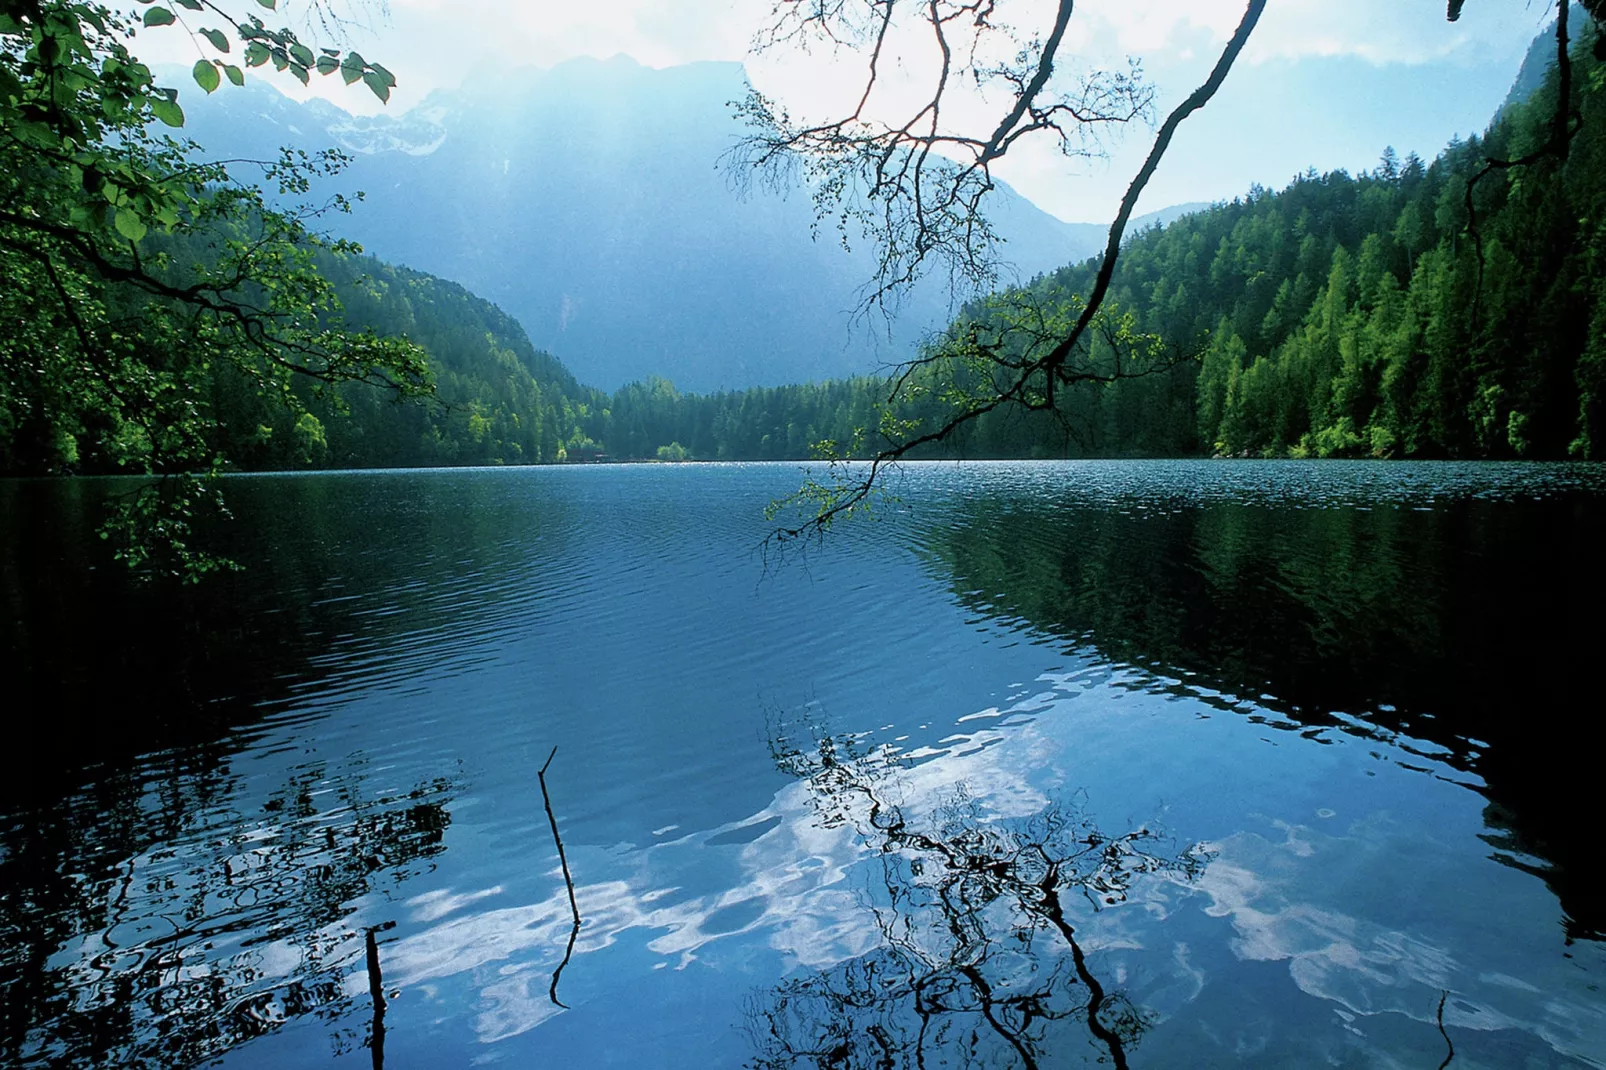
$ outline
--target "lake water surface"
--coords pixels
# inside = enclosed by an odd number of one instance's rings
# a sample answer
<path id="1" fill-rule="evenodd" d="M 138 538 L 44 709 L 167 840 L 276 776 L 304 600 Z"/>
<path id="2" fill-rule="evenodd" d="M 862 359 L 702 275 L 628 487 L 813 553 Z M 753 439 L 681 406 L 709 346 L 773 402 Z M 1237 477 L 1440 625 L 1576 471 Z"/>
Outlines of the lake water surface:
<path id="1" fill-rule="evenodd" d="M 769 1067 L 1606 1066 L 1606 897 L 1590 872 L 1600 845 L 1601 608 L 1606 605 L 1606 472 L 1573 466 L 1102 462 L 906 465 L 874 521 L 848 523 L 801 557 L 765 558 L 763 504 L 798 485 L 795 465 L 650 466 L 348 473 L 229 479 L 232 520 L 215 535 L 245 569 L 183 594 L 127 588 L 93 535 L 106 483 L 0 482 L 0 627 L 12 772 L 0 790 L 0 1063 L 8 1066 Z M 582 923 L 566 962 L 574 919 L 552 827 L 559 829 Z"/>

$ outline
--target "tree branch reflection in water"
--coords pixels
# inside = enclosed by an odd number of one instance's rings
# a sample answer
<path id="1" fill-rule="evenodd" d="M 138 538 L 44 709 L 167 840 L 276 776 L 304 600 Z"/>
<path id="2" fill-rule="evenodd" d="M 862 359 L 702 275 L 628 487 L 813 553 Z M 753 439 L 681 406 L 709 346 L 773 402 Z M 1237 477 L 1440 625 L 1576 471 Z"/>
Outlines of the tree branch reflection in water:
<path id="1" fill-rule="evenodd" d="M 871 894 L 881 947 L 825 970 L 790 979 L 749 1003 L 746 1024 L 756 1051 L 750 1065 L 758 1070 L 804 1066 L 890 1070 L 938 1065 L 1039 1067 L 1046 1052 L 1063 1064 L 1073 1023 L 1085 1030 L 1090 1058 L 1122 1068 L 1152 1019 L 1122 992 L 1107 990 L 1090 967 L 1067 910 L 1067 898 L 1081 895 L 1095 911 L 1123 902 L 1135 880 L 1154 873 L 1189 882 L 1203 869 L 1209 855 L 1196 845 L 1171 856 L 1157 853 L 1162 837 L 1145 827 L 1119 836 L 1105 836 L 1077 806 L 1054 803 L 1028 818 L 997 817 L 961 783 L 922 817 L 902 800 L 904 766 L 891 749 L 860 751 L 850 738 L 823 736 L 802 749 L 772 727 L 771 750 L 780 769 L 805 781 L 823 826 L 852 828 L 878 856 L 886 894 Z"/>
<path id="2" fill-rule="evenodd" d="M 302 1015 L 328 1020 L 336 1050 L 383 1039 L 359 1037 L 345 1022 L 353 1008 L 349 975 L 362 968 L 364 935 L 351 918 L 359 898 L 386 892 L 444 849 L 453 784 L 441 777 L 399 792 L 375 792 L 360 768 L 336 772 L 320 764 L 298 771 L 251 816 L 237 811 L 227 794 L 185 804 L 164 791 L 160 806 L 183 813 L 156 840 L 69 838 L 48 847 L 30 860 L 0 852 L 0 876 L 17 895 L 0 896 L 0 933 L 7 934 L 0 969 L 5 1010 L 0 1059 L 6 1065 L 188 1066 L 204 1062 Z M 64 873 L 104 875 L 62 882 Z"/>

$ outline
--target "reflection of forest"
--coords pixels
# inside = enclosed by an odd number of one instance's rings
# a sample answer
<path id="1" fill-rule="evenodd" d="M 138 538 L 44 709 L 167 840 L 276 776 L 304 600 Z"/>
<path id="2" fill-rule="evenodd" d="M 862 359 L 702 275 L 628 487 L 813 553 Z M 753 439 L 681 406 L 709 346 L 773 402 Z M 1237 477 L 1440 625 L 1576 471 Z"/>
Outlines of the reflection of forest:
<path id="1" fill-rule="evenodd" d="M 75 480 L 0 483 L 0 663 L 12 694 L 28 697 L 23 713 L 50 712 L 34 719 L 36 752 L 28 770 L 0 785 L 0 801 L 54 790 L 85 765 L 126 762 L 139 753 L 171 746 L 206 746 L 297 688 L 337 668 L 348 674 L 358 654 L 384 649 L 416 671 L 438 653 L 426 641 L 398 642 L 398 637 L 445 633 L 472 634 L 476 622 L 517 590 L 516 583 L 486 582 L 486 575 L 516 578 L 561 551 L 569 530 L 564 502 L 542 501 L 540 540 L 529 539 L 532 506 L 508 502 L 504 489 L 490 480 L 415 480 L 380 475 L 360 479 L 332 476 L 231 481 L 226 488 L 233 518 L 208 530 L 209 544 L 246 565 L 243 572 L 215 574 L 196 586 L 134 584 L 96 533 L 105 496 L 127 490 L 131 484 Z M 337 641 L 348 655 L 342 664 L 327 657 Z"/>
<path id="2" fill-rule="evenodd" d="M 198 1064 L 303 1014 L 338 1019 L 351 999 L 347 975 L 362 968 L 364 935 L 353 916 L 356 900 L 406 877 L 443 849 L 452 785 L 438 780 L 400 791 L 378 790 L 360 763 L 343 769 L 303 768 L 250 810 L 242 809 L 241 786 L 223 765 L 178 760 L 146 781 L 132 775 L 100 782 L 93 791 L 0 830 L 0 990 L 4 992 L 0 1062 L 8 1066 L 176 1067 Z M 364 1042 L 346 1026 L 335 1034 L 336 1047 Z"/>
<path id="3" fill-rule="evenodd" d="M 877 858 L 885 888 L 870 891 L 881 943 L 873 951 L 826 969 L 792 978 L 749 1002 L 747 1024 L 759 1070 L 804 1067 L 892 1070 L 930 1066 L 1064 1066 L 1080 1044 L 1089 1060 L 1124 1068 L 1150 1017 L 1121 992 L 1108 990 L 1090 966 L 1067 912 L 1067 898 L 1080 895 L 1097 910 L 1125 899 L 1132 883 L 1147 873 L 1192 880 L 1207 859 L 1197 848 L 1169 857 L 1153 853 L 1158 838 L 1147 829 L 1109 837 L 1073 808 L 1053 804 L 1025 820 L 997 817 L 961 787 L 926 814 L 900 801 L 899 764 L 886 752 L 855 752 L 851 740 L 827 737 L 794 743 L 777 729 L 771 747 L 782 770 L 805 781 L 822 825 L 851 827 Z"/>
<path id="4" fill-rule="evenodd" d="M 1586 697 L 1597 693 L 1598 629 L 1588 626 L 1606 602 L 1606 504 L 1595 498 L 1565 497 L 1540 501 L 1458 501 L 1430 508 L 1304 508 L 1233 504 L 1124 509 L 977 499 L 961 507 L 954 522 L 928 534 L 928 544 L 960 600 L 991 617 L 1011 619 L 1187 685 L 1244 697 L 1305 722 L 1365 730 L 1329 714 L 1337 711 L 1447 747 L 1453 762 L 1487 782 L 1489 837 L 1514 854 L 1537 855 L 1551 863 L 1544 874 L 1561 897 L 1574 935 L 1599 937 L 1606 919 L 1579 866 L 1591 837 L 1586 773 L 1597 761 L 1587 739 Z"/>
<path id="5" fill-rule="evenodd" d="M 236 520 L 220 528 L 224 549 L 250 566 L 191 588 L 133 585 L 95 534 L 102 498 L 119 484 L 73 481 L 0 484 L 0 661 L 13 694 L 27 697 L 34 747 L 0 790 L 0 1065 L 182 1066 L 202 1062 L 300 1015 L 341 1016 L 363 962 L 363 936 L 352 916 L 357 900 L 404 877 L 444 848 L 449 783 L 381 783 L 356 761 L 291 768 L 268 796 L 241 780 L 237 769 L 254 743 L 245 729 L 308 682 L 345 665 L 327 657 L 335 637 L 355 654 L 453 625 L 468 633 L 506 589 L 474 579 L 474 595 L 444 608 L 429 597 L 455 597 L 454 573 L 517 572 L 526 559 L 508 560 L 510 521 L 489 488 L 470 483 L 438 488 L 446 523 L 394 524 L 381 544 L 364 538 L 365 525 L 409 507 L 390 484 L 321 478 L 230 484 Z M 454 568 L 429 590 L 416 582 L 419 562 L 450 561 Z M 436 654 L 428 648 L 408 651 L 414 671 Z M 337 1046 L 363 1040 L 340 1031 Z M 365 596 L 346 598 L 345 582 Z"/>

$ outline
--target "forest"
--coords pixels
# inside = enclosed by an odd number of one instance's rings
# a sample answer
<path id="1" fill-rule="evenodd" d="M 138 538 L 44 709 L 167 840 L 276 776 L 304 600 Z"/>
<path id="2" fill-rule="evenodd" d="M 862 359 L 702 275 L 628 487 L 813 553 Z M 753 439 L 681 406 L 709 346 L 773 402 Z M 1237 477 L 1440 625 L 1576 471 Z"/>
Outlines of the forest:
<path id="1" fill-rule="evenodd" d="M 1537 152 L 1550 136 L 1559 81 L 1553 64 L 1545 78 L 1541 36 L 1508 102 L 1483 136 L 1450 145 L 1432 163 L 1388 149 L 1370 172 L 1302 173 L 1280 192 L 1255 187 L 1245 196 L 1128 237 L 1101 318 L 1107 326 L 1085 358 L 1099 374 L 1061 393 L 1047 412 L 1002 407 L 911 453 L 916 457 L 1153 457 L 1600 458 L 1606 451 L 1606 120 L 1606 67 L 1592 56 L 1588 28 L 1575 51 L 1571 92 L 1577 119 L 1566 154 Z M 1096 274 L 1097 260 L 1066 266 L 1021 288 L 973 300 L 897 381 L 884 375 L 707 394 L 682 393 L 658 376 L 608 394 L 580 384 L 557 357 L 536 348 L 516 320 L 457 284 L 374 259 L 338 243 L 314 250 L 312 267 L 333 293 L 320 322 L 368 337 L 405 339 L 426 353 L 429 389 L 397 391 L 362 374 L 334 383 L 300 377 L 266 391 L 255 371 L 224 359 L 207 363 L 198 397 L 205 448 L 190 451 L 242 470 L 546 463 L 603 459 L 764 460 L 870 455 L 890 441 L 939 426 L 973 395 L 978 366 L 963 341 L 998 323 L 1029 316 L 1045 322 L 1074 313 Z M 88 447 L 83 429 L 30 410 L 28 382 L 0 383 L 0 474 L 137 471 L 139 449 Z M 203 257 L 204 235 L 165 238 L 179 259 Z M 1488 165 L 1531 154 L 1539 158 L 1519 168 Z"/>
<path id="2" fill-rule="evenodd" d="M 214 375 L 210 390 L 219 450 L 237 466 L 248 469 L 407 467 L 549 463 L 598 454 L 601 448 L 586 434 L 603 419 L 607 396 L 581 386 L 556 358 L 534 347 L 516 320 L 457 284 L 368 257 L 330 254 L 319 257 L 320 274 L 334 283 L 344 321 L 351 327 L 412 340 L 427 352 L 434 394 L 419 402 L 401 400 L 369 384 L 349 383 L 321 392 L 302 382 L 297 405 L 285 406 L 255 390 L 247 379 L 236 374 Z"/>

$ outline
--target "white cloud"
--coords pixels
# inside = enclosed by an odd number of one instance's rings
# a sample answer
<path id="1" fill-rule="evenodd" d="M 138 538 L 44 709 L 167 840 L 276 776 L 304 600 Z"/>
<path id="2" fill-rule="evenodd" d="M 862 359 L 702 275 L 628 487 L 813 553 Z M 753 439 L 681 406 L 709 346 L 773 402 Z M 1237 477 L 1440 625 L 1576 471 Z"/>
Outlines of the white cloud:
<path id="1" fill-rule="evenodd" d="M 655 68 L 703 60 L 743 60 L 771 0 L 598 0 L 580 5 L 549 0 L 390 0 L 390 20 L 354 30 L 351 43 L 385 62 L 400 78 L 395 107 L 409 107 L 431 89 L 457 85 L 498 69 L 521 66 L 546 67 L 579 56 L 605 58 L 622 52 Z M 1249 63 L 1314 55 L 1356 55 L 1377 63 L 1420 63 L 1447 57 L 1520 52 L 1552 10 L 1544 0 L 1474 0 L 1458 23 L 1446 23 L 1442 0 L 1279 0 L 1269 5 L 1245 58 Z M 1068 41 L 1076 55 L 1107 63 L 1129 54 L 1143 57 L 1152 68 L 1206 68 L 1243 13 L 1242 0 L 1083 0 L 1074 17 Z M 1027 37 L 1049 25 L 1055 0 L 1000 0 L 1001 15 Z M 193 52 L 175 31 L 158 35 L 163 58 L 180 59 Z M 328 79 L 318 91 L 349 107 L 372 108 Z"/>
<path id="2" fill-rule="evenodd" d="M 1368 167 L 1385 143 L 1431 155 L 1451 136 L 1480 129 L 1498 104 L 1531 37 L 1554 10 L 1549 0 L 1471 0 L 1457 24 L 1446 22 L 1443 0 L 1277 0 L 1269 5 L 1249 48 L 1217 101 L 1184 129 L 1140 210 L 1186 201 L 1232 197 L 1257 182 L 1275 186 L 1305 167 Z M 502 72 L 522 66 L 547 67 L 581 56 L 606 58 L 622 52 L 651 67 L 705 60 L 747 61 L 754 82 L 797 112 L 818 115 L 855 96 L 862 69 L 791 51 L 753 58 L 747 49 L 773 0 L 596 0 L 583 4 L 533 0 L 391 0 L 389 23 L 354 31 L 350 44 L 395 71 L 400 82 L 386 111 L 397 115 L 436 89 L 494 82 Z M 1122 62 L 1126 55 L 1140 56 L 1165 111 L 1201 82 L 1242 14 L 1244 0 L 1080 0 L 1071 27 L 1063 70 Z M 1149 130 L 1137 123 L 1113 140 L 1111 161 L 1066 161 L 1051 144 L 1021 145 L 999 173 L 1044 209 L 1072 220 L 1107 220 L 1148 147 Z M 1386 114 L 1360 102 L 1367 92 L 1356 59 L 1386 72 L 1414 71 L 1437 95 Z M 1288 91 L 1299 100 L 1232 99 L 1234 85 L 1279 83 L 1289 63 L 1350 61 L 1330 84 Z M 358 113 L 376 113 L 383 107 L 362 88 L 316 77 L 310 91 L 270 72 L 261 76 L 293 96 L 316 94 Z M 999 0 L 1000 15 L 1027 38 L 1048 25 L 1056 0 Z M 189 65 L 198 51 L 176 28 L 141 34 L 140 54 Z M 921 65 L 912 51 L 885 68 L 888 107 L 914 99 Z M 986 125 L 995 114 L 976 100 L 954 99 L 947 114 L 955 121 Z M 1283 127 L 1297 113 L 1307 128 L 1291 138 L 1267 121 L 1267 104 L 1281 104 Z M 1208 139 L 1188 131 L 1210 128 Z"/>
<path id="3" fill-rule="evenodd" d="M 1268 4 L 1244 57 L 1250 63 L 1307 56 L 1355 55 L 1377 63 L 1421 63 L 1482 49 L 1509 50 L 1514 39 L 1519 50 L 1549 16 L 1550 4 L 1517 0 L 1474 0 L 1457 23 L 1448 23 L 1442 0 L 1278 0 Z M 1243 0 L 1099 0 L 1082 5 L 1078 16 L 1085 19 L 1083 41 L 1110 43 L 1131 54 L 1191 51 L 1208 62 L 1198 46 L 1224 42 L 1243 16 Z"/>

